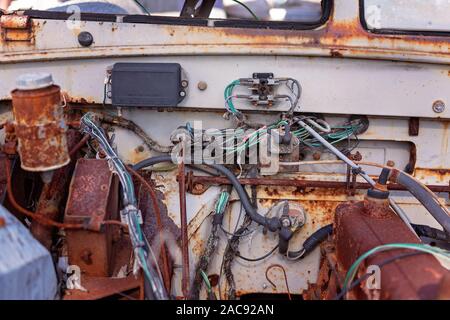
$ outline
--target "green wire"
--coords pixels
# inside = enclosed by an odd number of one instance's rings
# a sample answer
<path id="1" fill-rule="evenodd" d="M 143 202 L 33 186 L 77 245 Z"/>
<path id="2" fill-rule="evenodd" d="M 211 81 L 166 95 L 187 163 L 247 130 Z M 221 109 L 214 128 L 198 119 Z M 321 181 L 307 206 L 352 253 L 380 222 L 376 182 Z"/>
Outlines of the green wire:
<path id="1" fill-rule="evenodd" d="M 227 102 L 227 104 L 229 107 L 229 108 L 233 114 L 237 114 L 238 112 L 236 108 L 235 108 L 231 98 L 230 97 L 234 88 L 236 85 L 240 84 L 240 82 L 239 80 L 235 80 L 227 86 L 224 93 L 224 97 Z"/>
<path id="2" fill-rule="evenodd" d="M 218 201 L 216 205 L 215 212 L 217 214 L 222 214 L 224 211 L 228 202 L 229 198 L 229 193 L 225 191 L 221 193 Z"/>
<path id="3" fill-rule="evenodd" d="M 204 281 L 207 288 L 208 293 L 210 293 L 212 291 L 212 287 L 207 275 L 206 274 L 203 270 L 200 270 L 200 273 Z"/>
<path id="4" fill-rule="evenodd" d="M 242 6 L 243 7 L 252 15 L 255 20 L 260 20 L 256 14 L 245 4 L 242 2 L 238 0 L 231 0 L 234 2 Z"/>
<path id="5" fill-rule="evenodd" d="M 415 250 L 428 253 L 433 255 L 442 257 L 450 262 L 450 252 L 434 247 L 428 245 L 416 244 L 394 243 L 378 246 L 368 251 L 359 257 L 352 265 L 349 269 L 347 273 L 344 281 L 343 290 L 347 290 L 348 285 L 351 283 L 357 272 L 359 266 L 366 258 L 375 253 L 395 249 L 408 249 Z"/>

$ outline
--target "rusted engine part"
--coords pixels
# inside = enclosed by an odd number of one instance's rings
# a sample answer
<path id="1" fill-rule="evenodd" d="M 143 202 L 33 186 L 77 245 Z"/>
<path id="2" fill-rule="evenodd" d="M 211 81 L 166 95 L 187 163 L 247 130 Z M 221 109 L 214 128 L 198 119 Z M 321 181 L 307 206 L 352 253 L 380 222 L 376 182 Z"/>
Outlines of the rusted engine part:
<path id="1" fill-rule="evenodd" d="M 368 183 L 356 182 L 354 183 L 350 181 L 345 182 L 335 181 L 322 181 L 316 180 L 276 178 L 267 178 L 259 177 L 257 178 L 242 178 L 238 181 L 243 185 L 249 185 L 284 186 L 288 186 L 300 188 L 325 188 L 346 189 L 350 188 L 366 190 L 372 187 Z M 187 192 L 194 194 L 201 194 L 205 192 L 210 185 L 222 185 L 230 184 L 230 182 L 226 177 L 210 176 L 198 176 L 191 171 L 186 174 Z M 450 192 L 450 185 L 426 185 L 432 192 Z M 402 191 L 406 191 L 406 188 L 399 184 L 395 183 L 390 183 L 386 185 L 388 190 Z"/>
<path id="2" fill-rule="evenodd" d="M 40 172 L 54 170 L 67 165 L 70 161 L 66 135 L 66 127 L 63 115 L 63 111 L 60 88 L 54 84 L 50 74 L 30 74 L 19 77 L 17 84 L 19 88 L 12 92 L 13 109 L 15 130 L 18 140 L 18 150 L 21 160 L 21 165 L 24 170 Z"/>
<path id="3" fill-rule="evenodd" d="M 167 292 L 171 292 L 171 282 L 173 274 L 173 260 L 169 253 L 169 247 L 177 244 L 180 239 L 180 230 L 170 218 L 167 213 L 167 209 L 163 202 L 164 194 L 157 191 L 151 178 L 151 173 L 143 173 L 142 175 L 129 168 L 129 171 L 138 179 L 135 183 L 138 194 L 138 198 L 139 208 L 143 215 L 143 231 L 145 236 L 153 246 L 159 246 L 153 250 L 158 253 L 159 257 L 158 263 L 162 266 L 162 274 Z"/>
<path id="4" fill-rule="evenodd" d="M 79 266 L 82 273 L 81 278 L 82 284 L 89 292 L 68 291 L 66 299 L 97 299 L 117 294 L 141 287 L 141 281 L 128 273 L 131 267 L 132 250 L 128 236 L 121 232 L 121 228 L 111 223 L 104 225 L 105 221 L 116 221 L 119 216 L 119 185 L 118 180 L 109 167 L 107 160 L 97 159 L 78 159 L 71 182 L 65 213 L 64 221 L 89 224 L 89 230 L 68 230 L 66 236 L 69 264 Z M 119 274 L 120 278 L 111 278 Z"/>
<path id="5" fill-rule="evenodd" d="M 62 215 L 62 209 L 63 201 L 66 197 L 67 193 L 66 192 L 76 162 L 74 153 L 74 160 L 68 165 L 54 171 L 50 182 L 45 184 L 44 184 L 38 203 L 36 210 L 39 214 L 57 222 Z M 35 238 L 41 242 L 47 249 L 50 249 L 53 241 L 52 236 L 54 228 L 41 224 L 34 220 L 31 225 L 31 232 Z M 76 150 L 76 146 L 81 143 L 84 144 L 81 138 L 81 134 L 77 131 L 69 129 L 67 133 L 67 138 L 70 151 L 71 149 Z"/>
<path id="6" fill-rule="evenodd" d="M 102 226 L 102 222 L 109 219 L 117 220 L 119 216 L 119 198 L 118 181 L 110 169 L 107 160 L 87 159 L 78 159 L 71 183 L 65 212 L 64 221 L 72 223 L 90 223 L 90 230 L 67 231 L 67 242 L 69 262 L 72 265 L 78 265 L 83 273 L 90 276 L 101 276 L 106 277 L 111 276 L 111 264 L 113 257 L 113 243 L 115 239 L 114 233 L 118 231 L 118 227 L 111 225 Z"/>
<path id="7" fill-rule="evenodd" d="M 342 281 L 347 271 L 357 258 L 372 248 L 385 244 L 394 243 L 420 243 L 419 239 L 415 236 L 398 216 L 390 209 L 388 200 L 375 200 L 368 197 L 364 201 L 353 203 L 343 203 L 336 210 L 334 226 L 334 246 L 328 249 L 326 256 L 328 260 L 328 267 L 337 271 L 332 281 L 328 283 L 328 288 L 321 293 L 328 299 L 342 288 Z M 448 273 L 433 256 L 423 254 L 410 256 L 399 259 L 395 259 L 400 255 L 412 252 L 403 249 L 384 252 L 368 257 L 360 268 L 358 276 L 362 276 L 366 273 L 367 267 L 381 265 L 381 284 L 380 289 L 369 289 L 363 285 L 356 287 L 347 294 L 348 299 L 437 299 L 439 287 L 444 275 Z M 392 263 L 386 264 L 382 263 L 389 259 L 393 259 Z"/>

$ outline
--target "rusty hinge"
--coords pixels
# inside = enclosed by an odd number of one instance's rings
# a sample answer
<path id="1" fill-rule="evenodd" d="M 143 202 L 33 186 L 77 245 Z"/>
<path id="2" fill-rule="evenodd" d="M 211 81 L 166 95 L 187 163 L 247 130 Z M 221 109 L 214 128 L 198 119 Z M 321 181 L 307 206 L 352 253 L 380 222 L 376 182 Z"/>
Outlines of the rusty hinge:
<path id="1" fill-rule="evenodd" d="M 32 28 L 31 19 L 29 16 L 13 14 L 8 15 L 0 15 L 0 22 L 1 36 L 3 41 L 31 41 L 32 37 Z"/>

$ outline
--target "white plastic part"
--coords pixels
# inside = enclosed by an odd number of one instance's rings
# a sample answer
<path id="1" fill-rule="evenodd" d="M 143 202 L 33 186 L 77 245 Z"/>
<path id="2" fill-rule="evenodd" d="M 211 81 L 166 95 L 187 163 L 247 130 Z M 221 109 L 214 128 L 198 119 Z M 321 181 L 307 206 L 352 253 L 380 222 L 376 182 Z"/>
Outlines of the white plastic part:
<path id="1" fill-rule="evenodd" d="M 57 280 L 55 270 L 50 253 L 32 236 L 28 229 L 0 204 L 0 217 L 5 223 L 0 226 L 0 300 L 50 300 L 57 298 Z"/>

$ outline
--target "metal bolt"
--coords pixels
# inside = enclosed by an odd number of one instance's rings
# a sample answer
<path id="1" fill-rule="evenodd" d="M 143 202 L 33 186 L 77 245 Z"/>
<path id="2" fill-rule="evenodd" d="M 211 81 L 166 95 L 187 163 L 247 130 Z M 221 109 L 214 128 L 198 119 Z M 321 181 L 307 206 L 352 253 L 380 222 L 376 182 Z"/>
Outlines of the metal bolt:
<path id="1" fill-rule="evenodd" d="M 388 167 L 395 167 L 395 162 L 392 160 L 388 160 L 386 164 Z"/>
<path id="2" fill-rule="evenodd" d="M 435 113 L 441 113 L 445 111 L 445 103 L 443 101 L 439 100 L 438 100 L 434 102 L 432 108 Z"/>
<path id="3" fill-rule="evenodd" d="M 144 152 L 145 150 L 144 146 L 141 145 L 137 147 L 136 150 L 138 152 Z"/>
<path id="4" fill-rule="evenodd" d="M 291 226 L 291 222 L 289 218 L 283 218 L 281 222 L 283 227 L 289 227 Z"/>
<path id="5" fill-rule="evenodd" d="M 91 265 L 92 263 L 92 252 L 90 250 L 86 249 L 81 253 L 80 259 L 88 265 Z"/>
<path id="6" fill-rule="evenodd" d="M 80 45 L 84 47 L 88 47 L 92 45 L 94 41 L 94 39 L 91 33 L 84 31 L 78 35 L 78 41 Z"/>
<path id="7" fill-rule="evenodd" d="M 181 84 L 183 88 L 187 88 L 189 83 L 187 80 L 183 80 L 182 79 Z"/>
<path id="8" fill-rule="evenodd" d="M 207 89 L 207 83 L 203 81 L 198 82 L 198 86 L 197 84 L 199 90 L 203 91 Z"/>
<path id="9" fill-rule="evenodd" d="M 194 190 L 199 192 L 202 191 L 203 191 L 204 187 L 204 185 L 200 183 L 198 183 L 194 185 Z"/>
<path id="10" fill-rule="evenodd" d="M 313 157 L 314 160 L 317 161 L 321 159 L 321 153 L 319 152 L 314 152 Z"/>
<path id="11" fill-rule="evenodd" d="M 186 96 L 186 92 L 185 91 L 181 91 L 180 94 L 181 97 L 185 97 Z"/>

